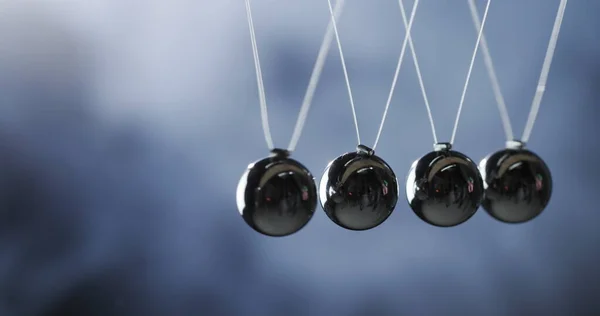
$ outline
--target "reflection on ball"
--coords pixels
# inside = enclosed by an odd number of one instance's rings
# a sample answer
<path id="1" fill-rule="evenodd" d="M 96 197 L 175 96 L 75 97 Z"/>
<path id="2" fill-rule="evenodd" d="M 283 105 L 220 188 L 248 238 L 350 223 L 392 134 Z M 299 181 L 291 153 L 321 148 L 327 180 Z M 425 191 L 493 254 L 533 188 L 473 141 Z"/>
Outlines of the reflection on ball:
<path id="1" fill-rule="evenodd" d="M 545 208 L 549 202 L 552 191 L 552 177 L 549 169 L 543 160 L 534 153 L 523 148 L 523 144 L 515 141 L 509 143 L 509 148 L 498 151 L 483 159 L 480 164 L 480 170 L 484 180 L 485 194 L 482 205 L 489 215 L 500 221 L 507 223 L 521 223 L 526 222 L 538 216 Z"/>
<path id="2" fill-rule="evenodd" d="M 276 237 L 289 235 L 298 231 L 308 223 L 314 214 L 317 203 L 316 185 L 313 176 L 303 165 L 289 157 L 288 151 L 276 149 L 271 156 L 251 164 L 242 176 L 237 189 L 237 204 L 240 213 L 248 225 L 261 234 Z"/>
<path id="3" fill-rule="evenodd" d="M 429 224 L 440 227 L 449 227 L 458 225 L 466 221 L 474 215 L 481 203 L 483 196 L 483 181 L 475 163 L 469 158 L 463 154 L 452 150 L 450 144 L 445 143 L 436 145 L 436 150 L 427 154 L 413 163 L 407 178 L 406 191 L 408 203 L 418 217 Z"/>
<path id="4" fill-rule="evenodd" d="M 388 164 L 383 160 L 374 154 L 373 150 L 365 146 L 359 145 L 356 152 L 347 153 L 330 162 L 325 171 L 320 183 L 320 198 L 321 204 L 328 217 L 339 226 L 351 230 L 367 230 L 376 227 L 385 221 L 393 211 L 396 205 L 398 197 L 398 185 L 396 176 Z"/>

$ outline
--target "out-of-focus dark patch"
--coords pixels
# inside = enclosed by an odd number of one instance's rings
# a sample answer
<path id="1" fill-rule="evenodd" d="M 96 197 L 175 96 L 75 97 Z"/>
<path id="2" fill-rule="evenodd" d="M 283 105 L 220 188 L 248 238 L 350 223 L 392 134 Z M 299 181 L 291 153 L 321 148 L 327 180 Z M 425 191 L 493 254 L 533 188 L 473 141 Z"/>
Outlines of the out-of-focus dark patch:
<path id="1" fill-rule="evenodd" d="M 107 275 L 103 275 L 98 277 L 82 282 L 72 289 L 66 294 L 49 306 L 47 310 L 41 313 L 40 316 L 78 316 L 85 315 L 94 316 L 117 315 L 123 315 L 123 309 L 126 309 L 121 300 L 127 297 L 122 289 L 128 285 L 122 284 L 123 280 L 113 276 Z M 131 304 L 130 301 L 124 304 Z"/>
<path id="2" fill-rule="evenodd" d="M 354 303 L 355 308 L 353 310 L 350 315 L 353 316 L 371 316 L 375 315 L 388 316 L 398 316 L 403 314 L 399 313 L 396 307 L 393 303 L 389 301 L 385 294 L 381 295 L 372 294 L 368 294 L 361 299 Z"/>

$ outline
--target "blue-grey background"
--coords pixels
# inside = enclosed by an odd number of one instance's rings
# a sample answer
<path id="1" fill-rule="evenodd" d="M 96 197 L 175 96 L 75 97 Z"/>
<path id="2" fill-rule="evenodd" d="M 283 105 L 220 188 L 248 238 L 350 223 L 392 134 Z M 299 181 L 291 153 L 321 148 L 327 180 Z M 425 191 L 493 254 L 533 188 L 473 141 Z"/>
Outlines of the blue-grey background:
<path id="1" fill-rule="evenodd" d="M 362 233 L 343 230 L 329 221 L 320 209 L 306 228 L 289 238 L 265 238 L 248 228 L 236 211 L 235 187 L 247 164 L 268 154 L 262 133 L 250 43 L 242 0 L 65 0 L 45 1 L 1 0 L 0 11 L 0 315 L 192 315 L 585 315 L 600 311 L 598 249 L 600 239 L 598 202 L 598 112 L 600 72 L 599 1 L 579 0 L 569 2 L 545 97 L 529 146 L 547 161 L 554 176 L 554 196 L 545 214 L 524 225 L 502 225 L 480 210 L 468 223 L 452 229 L 433 228 L 420 221 L 402 201 L 384 225 Z M 275 144 L 286 147 L 329 16 L 326 0 L 281 1 L 253 0 L 253 9 Z M 339 24 L 365 145 L 373 142 L 386 99 L 404 32 L 396 0 L 348 1 Z M 523 130 L 559 0 L 495 0 L 491 6 L 486 32 L 517 135 Z M 423 0 L 417 13 L 413 33 L 441 142 L 449 139 L 475 36 L 466 0 Z M 303 136 L 294 156 L 318 177 L 330 159 L 355 148 L 356 142 L 338 52 L 333 46 Z M 411 162 L 432 149 L 433 141 L 411 59 L 407 58 L 377 153 L 393 166 L 402 184 Z M 454 148 L 477 160 L 504 145 L 504 134 L 481 57 L 477 60 Z"/>

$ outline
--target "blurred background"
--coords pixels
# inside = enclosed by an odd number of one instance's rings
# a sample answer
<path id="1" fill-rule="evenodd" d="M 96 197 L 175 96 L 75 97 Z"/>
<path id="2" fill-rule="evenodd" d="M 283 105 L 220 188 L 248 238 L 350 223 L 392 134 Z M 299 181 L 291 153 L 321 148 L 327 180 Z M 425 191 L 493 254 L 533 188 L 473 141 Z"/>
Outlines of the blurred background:
<path id="1" fill-rule="evenodd" d="M 470 221 L 452 229 L 439 229 L 421 222 L 405 203 L 403 192 L 394 214 L 377 229 L 360 233 L 343 230 L 328 220 L 320 208 L 310 223 L 297 234 L 283 238 L 266 238 L 252 231 L 237 214 L 234 189 L 246 165 L 269 154 L 262 133 L 249 34 L 243 0 L 0 0 L 0 316 L 184 315 L 590 315 L 600 312 L 598 254 L 600 238 L 598 202 L 598 154 L 600 83 L 599 1 L 587 0 L 569 1 L 547 90 L 529 147 L 545 159 L 554 174 L 554 193 L 550 206 L 538 219 L 518 226 L 499 223 L 480 210 Z M 326 0 L 281 1 L 253 0 L 253 11 L 275 144 L 287 146 L 329 16 Z M 348 1 L 338 23 L 365 145 L 373 145 L 405 31 L 396 0 Z M 517 136 L 521 134 L 537 82 L 559 0 L 504 0 L 492 2 L 485 30 Z M 448 142 L 476 35 L 466 0 L 421 2 L 412 31 L 440 140 Z M 354 129 L 337 49 L 332 47 L 304 132 L 294 156 L 319 178 L 328 161 L 356 147 Z M 404 180 L 411 162 L 432 149 L 433 142 L 412 62 L 407 54 L 378 152 L 395 170 L 404 193 Z M 477 160 L 504 146 L 504 134 L 482 58 L 478 55 L 454 148 Z"/>

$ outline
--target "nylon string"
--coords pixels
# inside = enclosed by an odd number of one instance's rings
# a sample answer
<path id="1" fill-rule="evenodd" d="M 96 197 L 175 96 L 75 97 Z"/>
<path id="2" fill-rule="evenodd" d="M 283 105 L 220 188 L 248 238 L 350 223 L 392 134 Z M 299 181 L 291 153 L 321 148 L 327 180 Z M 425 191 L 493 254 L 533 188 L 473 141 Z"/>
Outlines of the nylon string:
<path id="1" fill-rule="evenodd" d="M 480 28 L 479 29 L 476 44 L 472 56 L 465 83 L 463 89 L 459 105 L 459 107 L 454 126 L 450 142 L 450 145 L 454 143 L 455 138 L 458 127 L 459 121 L 464 103 L 470 79 L 474 65 L 475 60 L 483 33 L 484 28 L 487 18 L 491 1 L 492 0 L 488 0 L 486 6 L 483 16 Z"/>
<path id="2" fill-rule="evenodd" d="M 295 150 L 298 141 L 301 135 L 314 95 L 330 49 L 334 34 L 333 24 L 330 20 L 323 41 L 319 50 L 318 56 L 314 66 L 304 98 L 302 104 L 299 115 L 288 149 L 290 152 Z M 339 17 L 345 4 L 345 0 L 338 0 L 334 9 L 334 16 Z"/>
<path id="3" fill-rule="evenodd" d="M 401 51 L 397 64 L 391 87 L 386 103 L 385 109 L 383 115 L 376 138 L 376 139 L 372 148 L 375 150 L 380 138 L 393 97 L 399 74 L 406 50 L 407 44 L 410 39 L 410 33 L 416 12 L 419 2 L 419 0 L 415 0 L 413 6 L 411 13 L 410 20 L 406 26 L 405 24 L 406 33 L 402 44 Z"/>
<path id="4" fill-rule="evenodd" d="M 491 0 L 488 0 L 479 32 L 468 70 L 460 101 L 454 126 L 450 143 L 453 145 L 458 125 L 464 102 L 476 56 L 478 51 L 479 45 L 487 17 Z M 409 33 L 409 46 L 413 60 L 419 83 L 431 126 L 434 142 L 438 143 L 434 120 L 431 112 L 431 108 L 428 99 L 426 90 L 424 86 L 416 52 L 412 38 Z M 399 0 L 399 4 L 405 26 L 406 26 L 406 14 L 402 0 Z"/>
<path id="5" fill-rule="evenodd" d="M 415 0 L 411 13 L 410 21 L 406 27 L 407 31 L 403 41 L 401 51 L 395 71 L 390 92 L 388 96 L 382 119 L 380 123 L 376 139 L 372 148 L 375 149 L 379 141 L 391 103 L 397 82 L 402 63 L 405 53 L 408 40 L 410 36 L 410 32 L 418 6 L 420 0 Z M 349 78 L 346 63 L 344 58 L 343 51 L 339 34 L 337 27 L 336 19 L 332 7 L 331 0 L 328 0 L 329 10 L 331 15 L 331 19 L 340 57 L 342 68 L 344 75 L 347 90 L 354 122 L 358 144 L 361 144 L 360 131 L 357 118 L 356 109 L 352 92 L 351 84 Z"/>
<path id="6" fill-rule="evenodd" d="M 331 16 L 331 19 L 338 48 L 344 75 L 347 89 L 351 108 L 352 113 L 355 127 L 358 144 L 361 144 L 360 134 L 357 117 L 351 86 L 348 75 L 345 62 L 342 48 L 337 27 L 336 20 L 333 13 L 332 8 L 331 0 L 328 0 L 328 4 Z"/>
<path id="7" fill-rule="evenodd" d="M 424 86 L 423 80 L 418 61 L 415 48 L 412 40 L 412 36 L 408 32 L 408 43 L 416 73 L 420 88 L 424 101 L 434 140 L 434 143 L 438 143 L 438 140 L 434 122 L 431 109 L 426 90 Z M 403 2 L 402 0 L 399 0 L 399 4 L 402 17 L 405 28 L 408 29 L 408 22 L 406 17 L 406 13 Z"/>
<path id="8" fill-rule="evenodd" d="M 531 107 L 527 122 L 521 140 L 523 142 L 527 142 L 530 136 L 538 114 L 542 98 L 545 90 L 550 68 L 563 19 L 565 10 L 567 4 L 567 0 L 561 0 L 555 20 L 545 57 L 535 94 Z M 507 139 L 513 141 L 514 137 L 506 105 L 503 98 L 490 54 L 485 38 L 482 35 L 482 53 L 483 51 L 487 71 L 490 78 Z M 477 26 L 480 22 L 478 16 L 477 8 L 474 0 L 468 0 L 474 25 Z"/>
<path id="9" fill-rule="evenodd" d="M 259 57 L 254 27 L 252 15 L 251 11 L 250 0 L 245 0 L 246 10 L 252 48 L 258 89 L 259 99 L 261 114 L 261 119 L 263 130 L 264 135 L 267 145 L 270 150 L 274 149 L 274 146 L 270 129 L 268 117 L 267 102 L 266 104 L 265 89 L 263 83 L 262 72 Z"/>
<path id="10" fill-rule="evenodd" d="M 497 77 L 487 42 L 485 34 L 482 34 L 481 41 L 481 51 L 483 55 L 484 63 L 487 70 L 501 119 L 507 140 L 513 140 L 514 136 L 506 104 Z M 481 23 L 475 0 L 468 0 L 472 19 L 476 29 L 480 28 Z"/>
<path id="11" fill-rule="evenodd" d="M 288 148 L 290 152 L 294 151 L 301 136 L 316 89 L 331 45 L 333 35 L 332 28 L 332 23 L 330 22 L 321 45 L 300 110 L 296 123 Z M 261 122 L 265 139 L 270 150 L 275 148 L 273 142 L 269 124 L 267 105 L 261 67 L 259 57 L 255 32 L 251 10 L 250 0 L 245 0 L 246 10 L 255 67 L 261 113 Z M 341 14 L 345 0 L 338 0 L 336 4 L 334 16 L 338 16 Z"/>
<path id="12" fill-rule="evenodd" d="M 546 85 L 558 38 L 562 23 L 567 3 L 567 0 L 561 0 L 555 20 L 545 57 L 535 94 L 532 103 L 531 108 L 525 128 L 521 140 L 526 143 L 529 139 L 539 110 L 542 98 L 546 88 Z"/>

